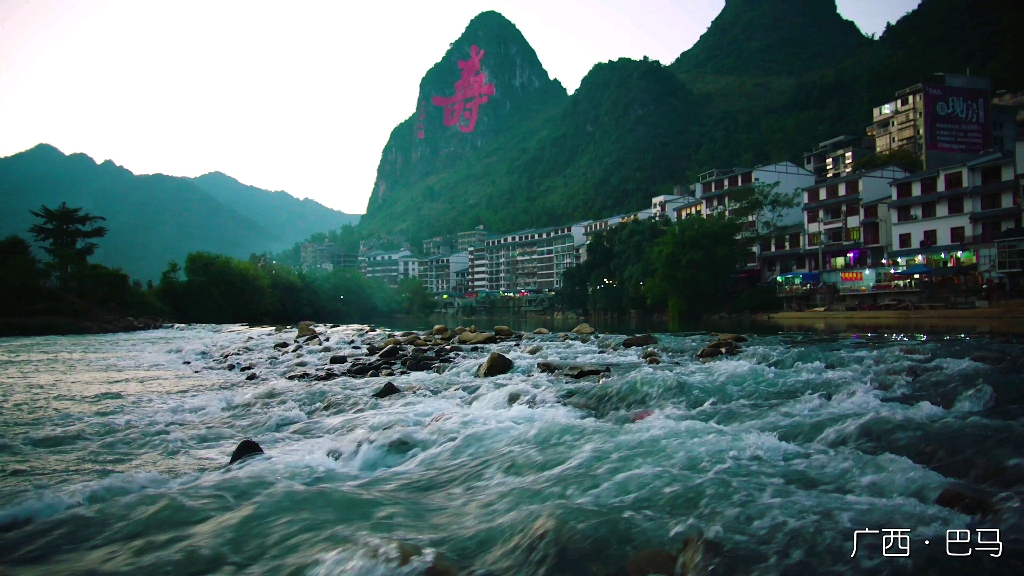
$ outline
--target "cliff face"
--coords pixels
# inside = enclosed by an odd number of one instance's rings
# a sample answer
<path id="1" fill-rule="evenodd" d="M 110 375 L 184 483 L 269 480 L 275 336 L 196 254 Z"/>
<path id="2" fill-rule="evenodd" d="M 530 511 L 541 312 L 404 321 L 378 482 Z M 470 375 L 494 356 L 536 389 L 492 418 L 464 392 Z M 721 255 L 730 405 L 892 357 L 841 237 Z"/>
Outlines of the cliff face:
<path id="1" fill-rule="evenodd" d="M 537 118 L 559 108 L 567 97 L 565 89 L 545 71 L 535 52 L 515 25 L 496 12 L 484 12 L 471 21 L 462 35 L 451 46 L 443 58 L 428 71 L 421 81 L 412 116 L 394 129 L 383 151 L 373 192 L 368 205 L 365 221 L 371 226 L 387 218 L 395 196 L 422 196 L 417 184 L 466 162 L 473 162 L 479 150 L 505 136 L 510 129 L 537 122 Z M 457 105 L 440 105 L 453 100 L 463 103 L 461 116 L 452 121 Z M 467 98 L 455 98 L 457 82 L 464 87 Z M 446 107 L 450 116 L 446 123 Z"/>

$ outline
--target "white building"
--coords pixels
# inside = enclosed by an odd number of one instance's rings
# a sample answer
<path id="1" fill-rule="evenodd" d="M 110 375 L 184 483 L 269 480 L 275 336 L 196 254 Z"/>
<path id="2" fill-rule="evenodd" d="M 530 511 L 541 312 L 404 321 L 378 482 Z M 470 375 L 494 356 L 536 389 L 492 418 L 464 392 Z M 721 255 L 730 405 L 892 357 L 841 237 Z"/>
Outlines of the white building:
<path id="1" fill-rule="evenodd" d="M 843 268 L 881 266 L 885 253 L 878 214 L 878 204 L 891 196 L 889 182 L 907 175 L 906 171 L 893 166 L 858 172 L 845 177 L 823 181 L 803 189 L 803 206 L 806 243 L 806 270 L 813 271 L 839 270 Z M 865 250 L 865 244 L 874 247 Z"/>
<path id="2" fill-rule="evenodd" d="M 581 262 L 581 250 L 586 241 L 585 229 L 589 221 L 565 226 L 525 230 L 506 235 L 489 238 L 485 243 L 487 259 L 487 289 L 511 292 L 522 290 L 561 288 L 564 270 Z"/>
<path id="3" fill-rule="evenodd" d="M 920 262 L 936 268 L 977 265 L 984 273 L 995 266 L 995 243 L 1005 229 L 1021 227 L 1020 185 L 1017 177 L 1014 154 L 1007 152 L 994 152 L 964 163 L 924 172 L 895 180 L 891 184 L 891 202 L 893 250 L 888 253 L 896 268 Z"/>
<path id="4" fill-rule="evenodd" d="M 360 257 L 360 265 L 364 275 L 370 278 L 378 278 L 391 287 L 397 287 L 400 279 L 408 277 L 418 277 L 419 272 L 417 260 L 408 249 L 393 251 L 371 251 Z"/>

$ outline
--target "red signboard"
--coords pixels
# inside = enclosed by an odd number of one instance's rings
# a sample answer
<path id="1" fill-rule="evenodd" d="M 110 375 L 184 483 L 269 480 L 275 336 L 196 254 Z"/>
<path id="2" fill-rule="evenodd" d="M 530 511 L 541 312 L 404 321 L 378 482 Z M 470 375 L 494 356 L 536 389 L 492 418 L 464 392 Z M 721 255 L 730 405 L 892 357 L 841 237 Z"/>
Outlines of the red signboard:
<path id="1" fill-rule="evenodd" d="M 991 147 L 991 120 L 989 114 L 989 94 L 988 90 L 950 86 L 926 85 L 923 89 L 924 120 L 926 137 L 926 149 L 930 151 L 974 154 L 983 152 Z"/>
<path id="2" fill-rule="evenodd" d="M 436 96 L 432 97 L 432 104 L 444 107 L 444 126 L 453 126 L 457 125 L 462 132 L 468 133 L 474 130 L 480 106 L 488 101 L 488 97 L 495 94 L 494 84 L 485 84 L 485 77 L 481 70 L 481 60 L 485 53 L 473 44 L 469 61 L 458 60 L 458 66 L 461 70 L 461 78 L 454 84 L 455 94 L 451 97 L 444 97 Z"/>
<path id="3" fill-rule="evenodd" d="M 842 282 L 862 282 L 864 274 L 861 270 L 857 272 L 841 272 L 840 276 Z"/>

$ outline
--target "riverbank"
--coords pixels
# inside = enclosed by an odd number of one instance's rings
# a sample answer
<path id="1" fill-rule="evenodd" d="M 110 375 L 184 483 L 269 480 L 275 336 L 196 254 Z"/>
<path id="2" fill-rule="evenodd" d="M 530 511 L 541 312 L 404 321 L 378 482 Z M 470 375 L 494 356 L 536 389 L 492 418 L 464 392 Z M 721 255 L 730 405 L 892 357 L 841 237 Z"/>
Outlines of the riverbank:
<path id="1" fill-rule="evenodd" d="M 767 322 L 785 329 L 809 329 L 827 331 L 844 331 L 861 328 L 892 328 L 909 329 L 916 332 L 943 331 L 971 331 L 1007 334 L 1024 334 L 1024 307 L 1011 307 L 941 310 L 858 311 L 784 312 L 767 315 Z"/>
<path id="2" fill-rule="evenodd" d="M 156 329 L 164 327 L 164 320 L 156 317 L 147 317 L 136 319 L 132 317 L 83 317 L 61 316 L 39 316 L 41 317 L 0 318 L 0 337 L 81 335 L 88 334 L 121 333 Z"/>

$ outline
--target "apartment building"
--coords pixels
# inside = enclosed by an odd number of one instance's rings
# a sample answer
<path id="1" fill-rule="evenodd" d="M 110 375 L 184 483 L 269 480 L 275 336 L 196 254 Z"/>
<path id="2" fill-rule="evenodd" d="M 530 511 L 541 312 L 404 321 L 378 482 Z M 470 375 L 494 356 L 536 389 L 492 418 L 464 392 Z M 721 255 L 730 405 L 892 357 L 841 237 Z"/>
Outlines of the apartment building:
<path id="1" fill-rule="evenodd" d="M 814 174 L 816 181 L 845 176 L 852 173 L 854 162 L 875 154 L 875 143 L 873 138 L 866 136 L 843 135 L 820 143 L 813 151 L 804 154 L 804 168 Z"/>
<path id="2" fill-rule="evenodd" d="M 805 228 L 803 223 L 798 222 L 778 228 L 775 233 L 761 241 L 760 252 L 762 264 L 765 274 L 772 276 L 806 270 L 806 261 L 804 257 L 803 248 Z"/>
<path id="3" fill-rule="evenodd" d="M 825 181 L 803 188 L 803 207 L 806 242 L 805 254 L 807 271 L 839 270 L 843 268 L 877 266 L 882 265 L 880 252 L 875 252 L 876 260 L 871 260 L 872 252 L 864 249 L 862 225 L 869 225 L 872 233 L 876 232 L 878 202 L 890 196 L 889 184 L 893 179 L 905 177 L 907 173 L 899 168 L 891 166 L 883 168 L 858 172 L 844 177 Z M 872 222 L 861 222 L 867 216 L 873 216 Z M 868 207 L 866 213 L 862 208 L 865 203 Z M 873 235 L 871 241 L 881 241 Z"/>
<path id="4" fill-rule="evenodd" d="M 938 268 L 978 264 L 982 271 L 995 267 L 995 243 L 1007 229 L 1021 227 L 1020 185 L 1014 155 L 1006 152 L 996 152 L 980 156 L 970 161 L 908 176 L 892 181 L 889 208 L 892 215 L 892 234 L 894 245 L 888 256 L 897 265 L 915 262 Z"/>
<path id="5" fill-rule="evenodd" d="M 779 191 L 785 192 L 798 191 L 813 184 L 815 180 L 814 173 L 787 161 L 778 163 L 759 166 L 751 169 L 737 168 L 726 170 L 712 170 L 700 175 L 699 181 L 690 188 L 697 192 L 699 199 L 702 203 L 702 215 L 706 218 L 721 216 L 739 216 L 741 205 L 753 195 L 756 184 L 778 184 Z M 801 222 L 801 209 L 797 207 L 783 214 L 777 224 L 786 226 Z M 755 269 L 758 265 L 758 254 L 761 247 L 752 243 L 746 262 L 747 269 Z M 749 216 L 743 224 L 743 234 L 752 236 L 756 231 L 758 224 L 754 216 Z"/>
<path id="6" fill-rule="evenodd" d="M 468 251 L 449 254 L 438 254 L 428 257 L 424 260 L 425 264 L 421 270 L 421 276 L 428 291 L 432 293 L 455 293 L 461 295 L 467 291 L 467 274 L 470 264 L 470 256 Z"/>
<path id="7" fill-rule="evenodd" d="M 370 278 L 377 278 L 392 287 L 397 287 L 400 280 L 409 277 L 420 278 L 420 260 L 411 254 L 411 252 L 407 249 L 392 251 L 375 251 L 369 252 L 359 258 L 363 274 Z"/>
<path id="8" fill-rule="evenodd" d="M 326 241 L 321 243 L 305 243 L 300 246 L 300 260 L 302 269 L 307 270 L 315 268 L 321 268 L 329 271 L 336 268 L 359 269 L 359 260 L 357 254 L 346 252 L 340 249 L 330 242 Z"/>
<path id="9" fill-rule="evenodd" d="M 566 226 L 525 230 L 510 234 L 487 239 L 485 245 L 487 260 L 487 289 L 509 292 L 531 289 L 549 289 L 560 288 L 562 284 L 562 274 L 566 268 L 576 265 L 581 261 L 581 250 L 586 240 L 585 229 L 589 221 Z"/>

